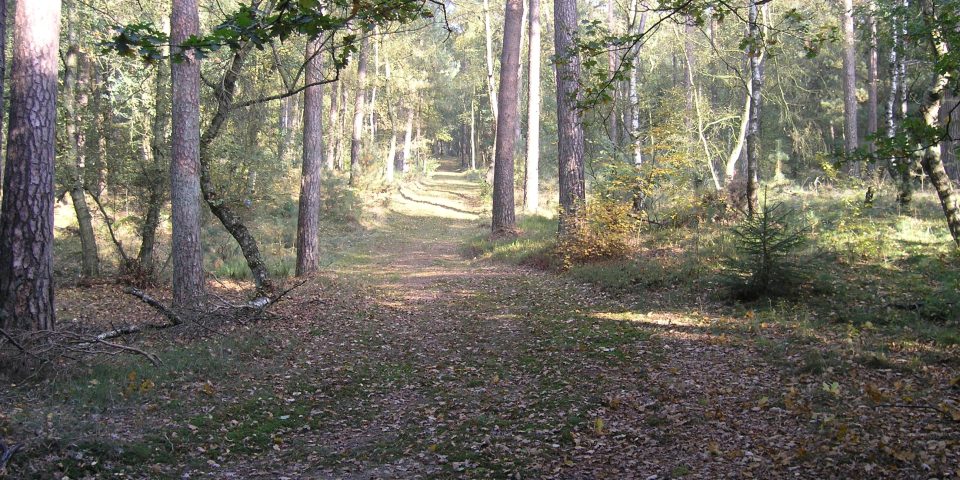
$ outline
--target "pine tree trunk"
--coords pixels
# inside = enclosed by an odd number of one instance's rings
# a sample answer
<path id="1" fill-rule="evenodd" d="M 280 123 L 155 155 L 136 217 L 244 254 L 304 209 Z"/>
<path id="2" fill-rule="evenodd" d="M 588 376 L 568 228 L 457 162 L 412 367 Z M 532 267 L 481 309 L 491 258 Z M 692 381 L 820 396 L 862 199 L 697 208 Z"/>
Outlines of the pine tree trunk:
<path id="1" fill-rule="evenodd" d="M 356 183 L 360 167 L 360 157 L 362 145 L 362 139 L 364 116 L 365 96 L 367 61 L 367 53 L 369 46 L 369 41 L 368 37 L 364 37 L 359 48 L 357 68 L 357 89 L 354 101 L 354 110 L 353 127 L 351 141 L 350 162 L 349 183 L 352 187 Z"/>
<path id="2" fill-rule="evenodd" d="M 182 51 L 183 61 L 174 62 L 171 68 L 172 76 L 172 151 L 170 165 L 173 275 L 173 305 L 178 308 L 190 308 L 198 305 L 204 292 L 203 258 L 200 235 L 201 229 L 200 200 L 200 154 L 199 95 L 200 75 L 199 60 L 192 51 Z M 171 15 L 171 40 L 174 47 L 182 44 L 185 40 L 199 32 L 199 20 L 197 0 L 174 0 Z"/>
<path id="3" fill-rule="evenodd" d="M 557 109 L 559 184 L 559 201 L 561 209 L 560 234 L 565 233 L 564 223 L 566 219 L 575 215 L 585 202 L 584 155 L 584 138 L 582 122 L 578 105 L 580 98 L 580 90 L 579 86 L 581 69 L 580 59 L 574 48 L 574 38 L 579 22 L 576 0 L 556 0 L 554 11 L 556 66 L 557 90 Z"/>
<path id="4" fill-rule="evenodd" d="M 524 195 L 524 208 L 527 213 L 537 213 L 539 205 L 540 122 L 541 108 L 540 78 L 541 56 L 540 7 L 540 0 L 529 0 L 529 17 L 528 78 L 528 107 L 527 114 L 528 118 L 527 127 L 528 131 L 525 170 Z"/>
<path id="5" fill-rule="evenodd" d="M 493 236 L 512 234 L 516 229 L 514 190 L 514 157 L 516 137 L 508 133 L 514 131 L 518 123 L 518 107 L 519 79 L 517 73 L 519 66 L 523 9 L 523 0 L 507 0 L 505 9 L 503 45 L 500 59 L 499 114 L 497 118 L 497 131 L 501 133 L 496 136 L 496 144 L 494 166 L 492 222 L 491 227 Z"/>
<path id="6" fill-rule="evenodd" d="M 2 204 L 0 208 L 0 328 L 52 330 L 55 325 L 53 270 L 54 211 L 54 172 L 56 137 L 56 108 L 58 56 L 61 0 L 15 1 L 8 136 Z"/>
<path id="7" fill-rule="evenodd" d="M 323 154 L 323 89 L 321 84 L 304 89 L 302 171 L 300 188 L 296 247 L 297 252 L 296 275 L 301 276 L 315 272 L 319 267 L 319 227 L 320 205 L 321 171 L 324 163 Z M 322 80 L 322 39 L 314 38 L 308 42 L 305 55 L 305 84 L 312 84 Z"/>

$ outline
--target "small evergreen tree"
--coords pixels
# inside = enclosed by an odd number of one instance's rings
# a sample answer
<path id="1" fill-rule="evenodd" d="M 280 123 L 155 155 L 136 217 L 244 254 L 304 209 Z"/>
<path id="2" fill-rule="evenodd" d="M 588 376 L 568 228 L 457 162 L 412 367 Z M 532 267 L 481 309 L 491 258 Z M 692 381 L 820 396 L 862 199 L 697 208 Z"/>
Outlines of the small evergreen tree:
<path id="1" fill-rule="evenodd" d="M 733 228 L 735 252 L 726 262 L 733 296 L 742 300 L 752 300 L 760 297 L 784 295 L 789 293 L 802 281 L 803 271 L 794 254 L 806 241 L 807 227 L 795 223 L 792 209 L 784 209 L 782 203 L 768 205 L 766 196 L 757 214 L 745 218 L 740 224 Z"/>

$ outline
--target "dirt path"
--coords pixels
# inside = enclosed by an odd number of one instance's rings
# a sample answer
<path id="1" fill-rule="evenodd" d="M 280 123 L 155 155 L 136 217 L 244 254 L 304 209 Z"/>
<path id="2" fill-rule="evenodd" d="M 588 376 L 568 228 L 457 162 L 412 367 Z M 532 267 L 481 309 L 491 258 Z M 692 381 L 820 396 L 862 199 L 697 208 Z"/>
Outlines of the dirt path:
<path id="1" fill-rule="evenodd" d="M 957 425 L 933 409 L 876 409 L 876 403 L 908 403 L 911 397 L 951 400 L 950 365 L 919 369 L 863 368 L 844 356 L 810 360 L 808 352 L 835 340 L 814 332 L 799 333 L 749 318 L 733 318 L 692 305 L 640 311 L 641 302 L 615 298 L 552 274 L 464 258 L 459 251 L 464 240 L 487 229 L 476 210 L 477 185 L 458 172 L 440 171 L 417 187 L 404 187 L 394 197 L 381 223 L 324 276 L 299 290 L 277 312 L 282 321 L 243 326 L 231 339 L 202 347 L 210 366 L 188 365 L 156 377 L 156 387 L 104 412 L 90 410 L 66 421 L 95 424 L 100 440 L 80 452 L 100 451 L 97 462 L 67 459 L 96 476 L 124 472 L 136 478 L 642 478 L 946 478 L 959 475 L 960 447 Z M 136 422 L 130 411 L 154 412 Z"/>
<path id="2" fill-rule="evenodd" d="M 336 269 L 363 292 L 361 325 L 348 323 L 331 336 L 339 339 L 356 338 L 357 330 L 370 332 L 366 338 L 354 343 L 352 353 L 368 361 L 372 371 L 361 377 L 375 387 L 362 389 L 364 416 L 332 414 L 324 442 L 329 454 L 315 465 L 298 465 L 281 455 L 269 463 L 278 467 L 268 475 L 364 478 L 466 477 L 571 478 L 732 478 L 904 476 L 918 467 L 949 471 L 958 459 L 956 428 L 944 425 L 936 412 L 900 411 L 878 422 L 856 385 L 911 383 L 910 375 L 885 371 L 829 394 L 821 390 L 821 376 L 797 374 L 805 366 L 801 352 L 772 353 L 767 344 L 786 345 L 787 331 L 752 331 L 750 323 L 690 310 L 639 313 L 593 289 L 568 283 L 553 275 L 463 258 L 459 251 L 465 239 L 485 231 L 472 203 L 478 194 L 476 185 L 455 172 L 439 172 L 418 187 L 399 190 L 365 264 Z M 898 461 L 895 456 L 923 450 L 924 461 Z M 343 381 L 358 381 L 351 373 Z"/>

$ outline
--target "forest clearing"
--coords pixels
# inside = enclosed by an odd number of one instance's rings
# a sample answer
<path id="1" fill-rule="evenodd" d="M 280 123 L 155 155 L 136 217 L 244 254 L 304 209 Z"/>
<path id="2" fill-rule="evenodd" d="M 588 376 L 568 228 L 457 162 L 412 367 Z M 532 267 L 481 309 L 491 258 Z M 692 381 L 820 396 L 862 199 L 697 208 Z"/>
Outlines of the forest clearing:
<path id="1" fill-rule="evenodd" d="M 960 4 L 953 0 L 747 0 L 743 1 L 541 0 L 250 0 L 0 0 L 0 172 L 0 478 L 199 478 L 328 479 L 447 478 L 669 479 L 674 478 L 959 478 L 960 468 L 960 166 Z"/>

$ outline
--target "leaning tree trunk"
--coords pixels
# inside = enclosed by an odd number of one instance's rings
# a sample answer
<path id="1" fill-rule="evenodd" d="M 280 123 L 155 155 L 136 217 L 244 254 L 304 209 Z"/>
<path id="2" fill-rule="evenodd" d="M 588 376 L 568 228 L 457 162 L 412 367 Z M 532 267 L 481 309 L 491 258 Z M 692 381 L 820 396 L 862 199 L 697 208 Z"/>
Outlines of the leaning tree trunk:
<path id="1" fill-rule="evenodd" d="M 57 0 L 35 0 L 30 2 L 20 1 L 15 3 L 11 77 L 9 125 L 2 204 L 0 208 L 0 328 L 51 330 L 55 327 L 53 268 L 54 212 L 54 166 L 55 158 L 57 73 L 61 1 Z"/>
<path id="2" fill-rule="evenodd" d="M 852 155 L 859 146 L 858 136 L 856 86 L 856 59 L 855 36 L 852 0 L 844 0 L 842 18 L 843 40 L 843 82 L 844 104 L 844 142 L 846 155 Z M 851 168 L 851 173 L 859 177 L 859 162 L 855 162 Z"/>
<path id="3" fill-rule="evenodd" d="M 85 156 L 82 149 L 84 134 L 77 124 L 77 108 L 78 98 L 82 95 L 78 87 L 78 76 L 80 64 L 79 46 L 76 32 L 77 8 L 75 1 L 68 4 L 67 35 L 68 46 L 64 61 L 64 104 L 66 116 L 67 154 L 67 162 L 70 184 L 68 188 L 78 224 L 81 244 L 81 259 L 82 275 L 87 278 L 99 276 L 99 255 L 90 210 L 86 201 L 85 168 Z"/>
<path id="4" fill-rule="evenodd" d="M 363 127 L 365 98 L 364 90 L 366 81 L 368 37 L 364 37 L 359 48 L 357 70 L 357 80 L 358 84 L 354 104 L 354 109 L 353 128 L 351 140 L 351 147 L 349 181 L 350 186 L 355 185 L 359 174 Z"/>
<path id="5" fill-rule="evenodd" d="M 303 125 L 303 150 L 297 233 L 297 247 L 296 274 L 300 276 L 314 272 L 319 268 L 319 227 L 320 205 L 321 171 L 324 162 L 323 157 L 322 119 L 323 95 L 322 85 L 309 86 L 304 92 Z M 318 36 L 308 42 L 306 50 L 305 82 L 309 85 L 322 80 L 322 58 L 321 54 L 322 40 Z"/>
<path id="6" fill-rule="evenodd" d="M 951 234 L 956 244 L 960 247 L 960 197 L 954 192 L 952 183 L 945 170 L 941 158 L 941 149 L 939 141 L 923 140 L 925 146 L 921 163 L 923 169 L 937 193 Z M 939 117 L 941 104 L 946 88 L 950 81 L 950 73 L 937 71 L 931 86 L 926 93 L 924 101 L 920 107 L 919 114 L 926 125 L 934 130 L 939 128 Z M 931 0 L 925 0 L 922 5 L 924 19 L 930 31 L 930 40 L 935 59 L 940 59 L 947 55 L 948 49 L 943 37 L 934 12 Z"/>
<path id="7" fill-rule="evenodd" d="M 207 127 L 200 137 L 199 148 L 200 178 L 200 186 L 205 200 L 212 212 L 237 242 L 252 274 L 258 296 L 269 296 L 273 289 L 273 284 L 255 238 L 227 201 L 221 197 L 210 173 L 211 156 L 211 145 L 227 120 L 233 105 L 236 83 L 246 58 L 252 48 L 252 44 L 247 44 L 234 52 L 230 65 L 215 90 L 215 96 L 217 100 L 217 108 Z"/>
<path id="8" fill-rule="evenodd" d="M 574 37 L 579 23 L 576 0 L 556 0 L 554 9 L 556 64 L 557 92 L 557 123 L 558 133 L 559 197 L 561 212 L 559 227 L 561 234 L 565 233 L 565 224 L 568 218 L 574 217 L 585 201 L 584 159 L 584 138 L 582 122 L 578 105 L 580 98 L 580 59 L 574 48 Z"/>
<path id="9" fill-rule="evenodd" d="M 540 77 L 541 56 L 540 21 L 540 0 L 529 0 L 528 71 L 528 120 L 527 125 L 528 131 L 525 170 L 524 195 L 524 210 L 528 213 L 537 213 L 539 205 L 539 168 L 540 146 L 540 120 L 541 110 Z"/>
<path id="10" fill-rule="evenodd" d="M 516 229 L 514 190 L 514 154 L 516 136 L 508 133 L 514 131 L 518 123 L 518 102 L 519 80 L 518 76 L 523 10 L 523 0 L 507 0 L 505 9 L 503 45 L 502 45 L 497 126 L 496 147 L 495 151 L 492 218 L 491 229 L 494 236 L 513 233 Z"/>
<path id="11" fill-rule="evenodd" d="M 170 163 L 173 276 L 173 306 L 179 308 L 190 308 L 198 305 L 204 292 L 203 256 L 201 243 L 200 180 L 201 165 L 199 89 L 200 81 L 199 59 L 193 51 L 176 48 L 199 31 L 199 20 L 197 0 L 174 0 L 171 15 L 171 42 L 182 56 L 182 60 L 173 63 L 171 68 L 172 88 L 172 133 L 171 137 L 172 153 Z"/>
<path id="12" fill-rule="evenodd" d="M 748 214 L 753 217 L 758 207 L 758 184 L 757 163 L 760 157 L 760 108 L 762 77 L 761 62 L 762 58 L 761 53 L 764 49 L 758 23 L 759 9 L 756 0 L 751 0 L 749 7 L 749 34 L 753 44 L 749 47 L 749 58 L 751 77 L 750 116 L 748 130 L 746 138 L 747 146 L 747 184 L 746 195 Z"/>

